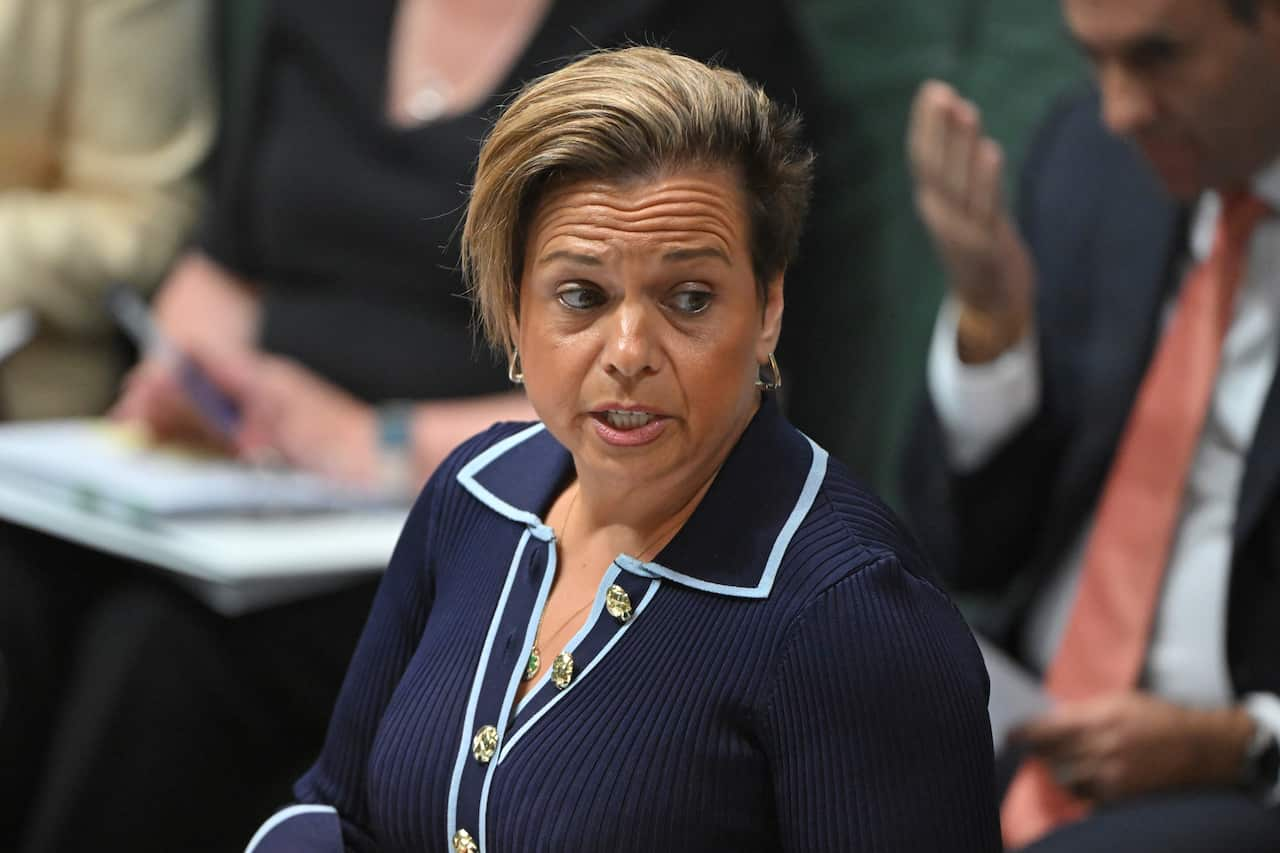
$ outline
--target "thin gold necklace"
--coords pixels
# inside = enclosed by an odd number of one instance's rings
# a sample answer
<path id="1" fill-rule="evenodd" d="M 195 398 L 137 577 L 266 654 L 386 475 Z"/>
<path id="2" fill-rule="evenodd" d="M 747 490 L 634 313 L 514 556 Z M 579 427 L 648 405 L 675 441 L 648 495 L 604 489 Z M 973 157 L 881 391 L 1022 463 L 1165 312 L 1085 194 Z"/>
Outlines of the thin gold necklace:
<path id="1" fill-rule="evenodd" d="M 535 630 L 535 640 L 528 659 L 522 680 L 528 681 L 536 677 L 541 669 L 541 657 L 538 638 L 541 633 L 546 607 L 539 616 L 538 624 Z M 561 539 L 566 530 L 580 492 L 580 486 L 575 486 L 575 491 L 566 514 L 561 530 Z M 553 639 L 570 621 L 588 607 L 594 599 L 594 595 L 588 601 L 561 624 L 552 635 Z"/>
<path id="2" fill-rule="evenodd" d="M 536 677 L 541 670 L 541 657 L 538 640 L 545 614 L 540 614 L 538 624 L 535 630 L 535 641 L 526 664 L 523 680 L 528 681 Z M 561 652 L 553 664 L 553 674 L 557 686 L 562 689 L 568 684 L 573 672 L 573 659 L 570 652 Z M 549 635 L 548 639 L 553 639 L 568 625 L 595 601 L 595 593 L 591 598 L 566 619 Z M 667 535 L 668 531 L 662 530 L 651 540 L 642 547 L 637 555 L 641 562 L 646 562 L 652 555 L 646 558 L 645 554 Z M 575 492 L 565 516 L 561 538 L 567 529 L 580 492 L 580 485 Z"/>

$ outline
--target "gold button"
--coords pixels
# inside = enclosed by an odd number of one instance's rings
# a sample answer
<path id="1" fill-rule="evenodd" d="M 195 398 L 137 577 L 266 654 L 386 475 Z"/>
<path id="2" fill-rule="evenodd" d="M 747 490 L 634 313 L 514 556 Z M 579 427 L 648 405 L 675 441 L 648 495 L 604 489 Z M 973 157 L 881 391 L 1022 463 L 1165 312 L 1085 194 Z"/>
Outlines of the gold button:
<path id="1" fill-rule="evenodd" d="M 605 605 L 607 612 L 621 623 L 625 623 L 631 618 L 633 610 L 628 593 L 618 585 L 614 584 L 609 587 L 606 593 Z"/>
<path id="2" fill-rule="evenodd" d="M 554 659 L 552 666 L 552 679 L 557 688 L 562 689 L 568 686 L 572 679 L 574 672 L 574 661 L 572 655 L 567 652 L 563 652 Z"/>
<path id="3" fill-rule="evenodd" d="M 473 754 L 477 761 L 486 765 L 493 757 L 497 749 L 498 741 L 498 733 L 496 728 L 490 724 L 479 729 L 473 739 Z"/>
<path id="4" fill-rule="evenodd" d="M 464 829 L 460 829 L 455 832 L 452 841 L 452 847 L 455 853 L 478 853 L 478 847 L 469 832 Z"/>

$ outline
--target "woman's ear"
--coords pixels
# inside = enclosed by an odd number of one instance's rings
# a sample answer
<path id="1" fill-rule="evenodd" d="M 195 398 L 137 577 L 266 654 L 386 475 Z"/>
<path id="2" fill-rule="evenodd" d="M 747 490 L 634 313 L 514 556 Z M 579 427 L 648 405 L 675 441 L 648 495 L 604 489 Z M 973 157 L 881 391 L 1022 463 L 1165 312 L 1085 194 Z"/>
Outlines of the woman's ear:
<path id="1" fill-rule="evenodd" d="M 765 300 L 761 332 L 757 347 L 757 362 L 762 364 L 766 362 L 769 355 L 775 352 L 780 337 L 784 305 L 784 283 L 785 271 L 781 271 L 766 285 L 764 294 Z"/>

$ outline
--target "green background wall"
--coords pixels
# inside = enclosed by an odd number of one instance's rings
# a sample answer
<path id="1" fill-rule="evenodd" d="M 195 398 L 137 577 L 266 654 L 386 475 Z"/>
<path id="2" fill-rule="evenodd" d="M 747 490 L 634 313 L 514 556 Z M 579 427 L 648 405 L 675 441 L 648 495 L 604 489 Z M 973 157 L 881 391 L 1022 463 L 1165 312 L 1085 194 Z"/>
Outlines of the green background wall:
<path id="1" fill-rule="evenodd" d="M 848 239 L 838 243 L 820 294 L 806 295 L 805 300 L 821 300 L 826 310 L 804 312 L 817 318 L 818 328 L 803 330 L 821 342 L 824 368 L 814 380 L 798 379 L 797 420 L 822 425 L 810 428 L 815 437 L 893 501 L 899 443 L 922 388 L 925 354 L 943 283 L 931 246 L 915 215 L 903 147 L 910 102 L 919 83 L 930 76 L 946 79 L 979 104 L 990 132 L 1005 146 L 1015 170 L 1031 133 L 1053 97 L 1082 80 L 1085 68 L 1066 35 L 1056 0 L 800 0 L 799 7 L 841 119 L 827 156 L 842 159 L 842 186 L 834 203 Z"/>

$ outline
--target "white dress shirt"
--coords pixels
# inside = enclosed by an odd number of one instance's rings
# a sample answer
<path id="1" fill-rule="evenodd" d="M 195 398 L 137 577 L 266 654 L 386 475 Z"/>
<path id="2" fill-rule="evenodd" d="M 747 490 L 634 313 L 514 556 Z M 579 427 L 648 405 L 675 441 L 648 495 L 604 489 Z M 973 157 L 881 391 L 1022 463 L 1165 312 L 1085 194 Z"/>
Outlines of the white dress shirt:
<path id="1" fill-rule="evenodd" d="M 1224 707 L 1233 701 L 1226 656 L 1226 613 L 1233 524 L 1244 465 L 1276 367 L 1280 340 L 1280 218 L 1271 217 L 1258 226 L 1248 247 L 1248 264 L 1225 341 L 1205 425 L 1192 462 L 1142 678 L 1142 687 L 1166 699 L 1189 706 Z M 948 299 L 940 312 L 929 353 L 928 388 L 943 428 L 950 465 L 961 473 L 978 468 L 1035 415 L 1040 402 L 1037 342 L 1033 334 L 987 365 L 965 365 L 956 353 L 958 307 Z M 1071 550 L 1032 604 L 1020 643 L 1023 657 L 1043 670 L 1048 665 L 1063 636 L 1082 570 L 1084 547 L 1092 527 L 1092 517 Z M 1190 244 L 1194 261 L 1204 260 L 1210 252 L 1222 203 L 1218 195 L 1210 190 L 1199 199 L 1191 225 Z M 1280 699 L 1268 693 L 1246 697 L 1244 704 L 1255 720 L 1280 736 Z M 1280 159 L 1254 178 L 1253 190 L 1280 212 Z M 1172 299 L 1165 307 L 1166 319 L 1174 304 Z"/>

